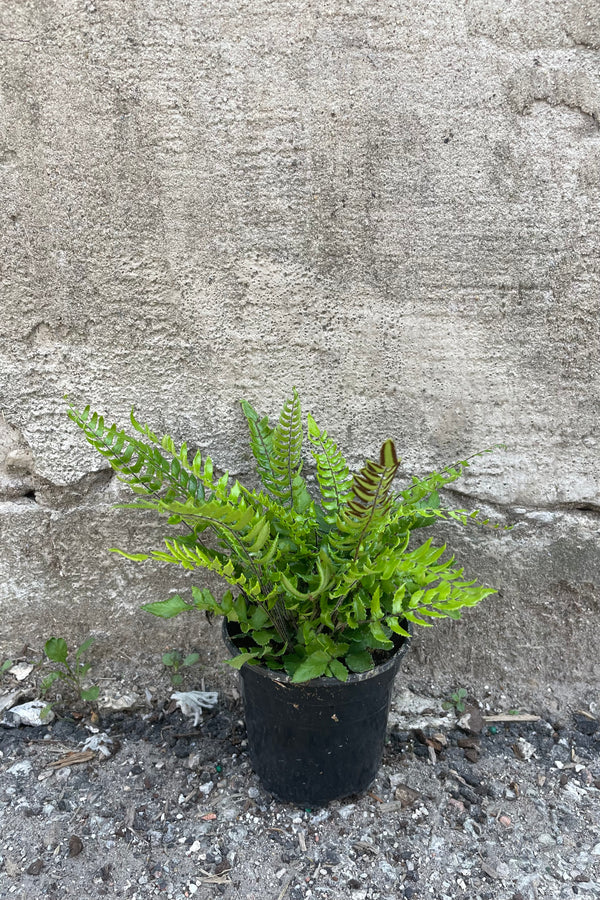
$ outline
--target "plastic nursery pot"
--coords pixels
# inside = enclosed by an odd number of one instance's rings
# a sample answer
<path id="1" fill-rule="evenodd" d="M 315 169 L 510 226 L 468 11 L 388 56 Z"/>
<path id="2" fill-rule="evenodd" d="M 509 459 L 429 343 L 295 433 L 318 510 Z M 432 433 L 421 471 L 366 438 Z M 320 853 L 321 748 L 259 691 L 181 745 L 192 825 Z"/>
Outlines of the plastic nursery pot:
<path id="1" fill-rule="evenodd" d="M 393 682 L 409 643 L 409 639 L 399 638 L 395 654 L 371 671 L 363 674 L 351 674 L 346 683 L 323 677 L 299 684 L 293 684 L 287 675 L 258 666 L 243 665 L 240 674 L 250 760 L 264 787 L 280 800 L 306 806 L 317 806 L 366 790 L 377 774 L 384 746 Z M 232 656 L 239 652 L 231 640 L 232 628 L 225 619 L 223 626 L 223 639 Z"/>

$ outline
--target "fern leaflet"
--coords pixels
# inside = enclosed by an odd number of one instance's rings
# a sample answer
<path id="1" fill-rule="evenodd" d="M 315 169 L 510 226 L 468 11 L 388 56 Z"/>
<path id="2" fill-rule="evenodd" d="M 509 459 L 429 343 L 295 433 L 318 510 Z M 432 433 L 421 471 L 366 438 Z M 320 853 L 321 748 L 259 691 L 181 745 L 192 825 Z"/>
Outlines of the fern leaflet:
<path id="1" fill-rule="evenodd" d="M 312 416 L 308 413 L 308 435 L 312 445 L 311 450 L 317 466 L 317 477 L 321 494 L 321 504 L 324 511 L 324 519 L 329 525 L 335 523 L 343 508 L 352 496 L 352 483 L 347 464 L 337 446 L 329 437 L 325 429 L 321 430 Z"/>

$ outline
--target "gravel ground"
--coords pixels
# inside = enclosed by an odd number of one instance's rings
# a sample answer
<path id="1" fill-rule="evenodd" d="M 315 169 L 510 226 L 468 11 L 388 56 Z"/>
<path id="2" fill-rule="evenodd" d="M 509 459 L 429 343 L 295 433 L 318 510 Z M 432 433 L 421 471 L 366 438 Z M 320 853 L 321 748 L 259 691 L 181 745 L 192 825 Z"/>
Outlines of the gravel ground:
<path id="1" fill-rule="evenodd" d="M 137 708 L 118 712 L 100 709 L 100 717 L 77 716 L 76 706 L 62 710 L 66 714 L 43 726 L 0 727 L 0 897 L 24 900 L 110 897 L 247 900 L 298 900 L 308 898 L 467 900 L 522 900 L 600 897 L 600 728 L 595 709 L 562 714 L 558 722 L 543 716 L 536 721 L 484 721 L 476 704 L 461 717 L 443 711 L 440 698 L 419 696 L 407 689 L 396 694 L 390 718 L 390 734 L 380 772 L 370 791 L 320 809 L 303 809 L 279 803 L 263 791 L 249 764 L 238 697 L 221 693 L 218 706 L 196 726 L 171 703 L 141 698 Z M 106 735 L 109 755 L 91 749 L 83 759 L 66 755 L 80 752 L 91 734 Z M 3 693 L 16 686 L 5 681 Z"/>

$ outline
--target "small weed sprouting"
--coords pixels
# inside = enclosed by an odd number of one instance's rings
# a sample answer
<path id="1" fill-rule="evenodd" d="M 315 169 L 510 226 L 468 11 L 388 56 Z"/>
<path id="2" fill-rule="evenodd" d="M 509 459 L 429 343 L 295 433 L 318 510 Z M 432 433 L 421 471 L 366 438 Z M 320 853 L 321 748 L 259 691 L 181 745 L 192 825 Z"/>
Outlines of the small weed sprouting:
<path id="1" fill-rule="evenodd" d="M 162 656 L 162 661 L 165 666 L 171 670 L 169 674 L 173 685 L 180 685 L 183 680 L 183 676 L 179 673 L 180 668 L 187 668 L 197 664 L 200 658 L 199 654 L 195 652 L 189 654 L 184 657 L 179 650 L 174 650 L 166 652 Z"/>
<path id="2" fill-rule="evenodd" d="M 13 660 L 11 659 L 6 659 L 0 666 L 0 675 L 2 675 L 10 669 L 13 665 Z"/>
<path id="3" fill-rule="evenodd" d="M 40 714 L 40 718 L 42 723 L 46 723 L 48 721 L 52 721 L 53 715 L 52 713 L 53 703 L 46 703 L 46 705 L 41 709 Z"/>
<path id="4" fill-rule="evenodd" d="M 454 709 L 458 713 L 464 712 L 465 708 L 465 700 L 467 696 L 467 691 L 463 688 L 459 688 L 456 692 L 452 694 L 450 700 L 444 701 L 441 706 L 446 710 Z"/>
<path id="5" fill-rule="evenodd" d="M 42 693 L 46 693 L 52 685 L 58 680 L 66 681 L 76 692 L 81 700 L 88 702 L 93 702 L 97 700 L 99 693 L 99 686 L 83 687 L 83 679 L 91 667 L 91 663 L 82 661 L 82 657 L 89 649 L 94 641 L 94 637 L 89 637 L 75 650 L 70 663 L 68 646 L 64 639 L 52 637 L 45 643 L 44 650 L 46 656 L 51 662 L 56 663 L 61 667 L 50 672 L 43 680 L 41 686 Z"/>

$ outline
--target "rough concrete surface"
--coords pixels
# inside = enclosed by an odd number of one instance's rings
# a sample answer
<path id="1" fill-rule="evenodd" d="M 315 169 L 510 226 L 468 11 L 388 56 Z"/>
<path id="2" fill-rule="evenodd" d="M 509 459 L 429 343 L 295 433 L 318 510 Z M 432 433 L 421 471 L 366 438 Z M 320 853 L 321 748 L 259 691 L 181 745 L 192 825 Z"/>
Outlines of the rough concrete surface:
<path id="1" fill-rule="evenodd" d="M 389 434 L 403 452 L 403 474 L 418 474 L 501 440 L 509 449 L 479 461 L 457 502 L 489 508 L 518 527 L 510 534 L 452 531 L 460 560 L 503 592 L 463 623 L 420 636 L 412 665 L 416 675 L 444 686 L 488 684 L 517 698 L 584 700 L 600 683 L 598 656 L 600 464 L 598 215 L 600 208 L 600 11 L 597 0 L 495 0 L 270 2 L 266 0 L 171 0 L 0 0 L 0 171 L 1 262 L 0 429 L 0 649 L 9 654 L 59 631 L 74 641 L 94 632 L 104 649 L 142 666 L 161 642 L 197 640 L 185 625 L 148 623 L 138 604 L 186 581 L 175 572 L 135 566 L 104 552 L 116 543 L 135 549 L 160 537 L 153 525 L 110 510 L 118 489 L 64 416 L 63 393 L 124 420 L 132 404 L 152 425 L 210 450 L 221 466 L 241 475 L 249 471 L 239 397 L 274 415 L 294 383 L 309 407 L 357 463 Z"/>

